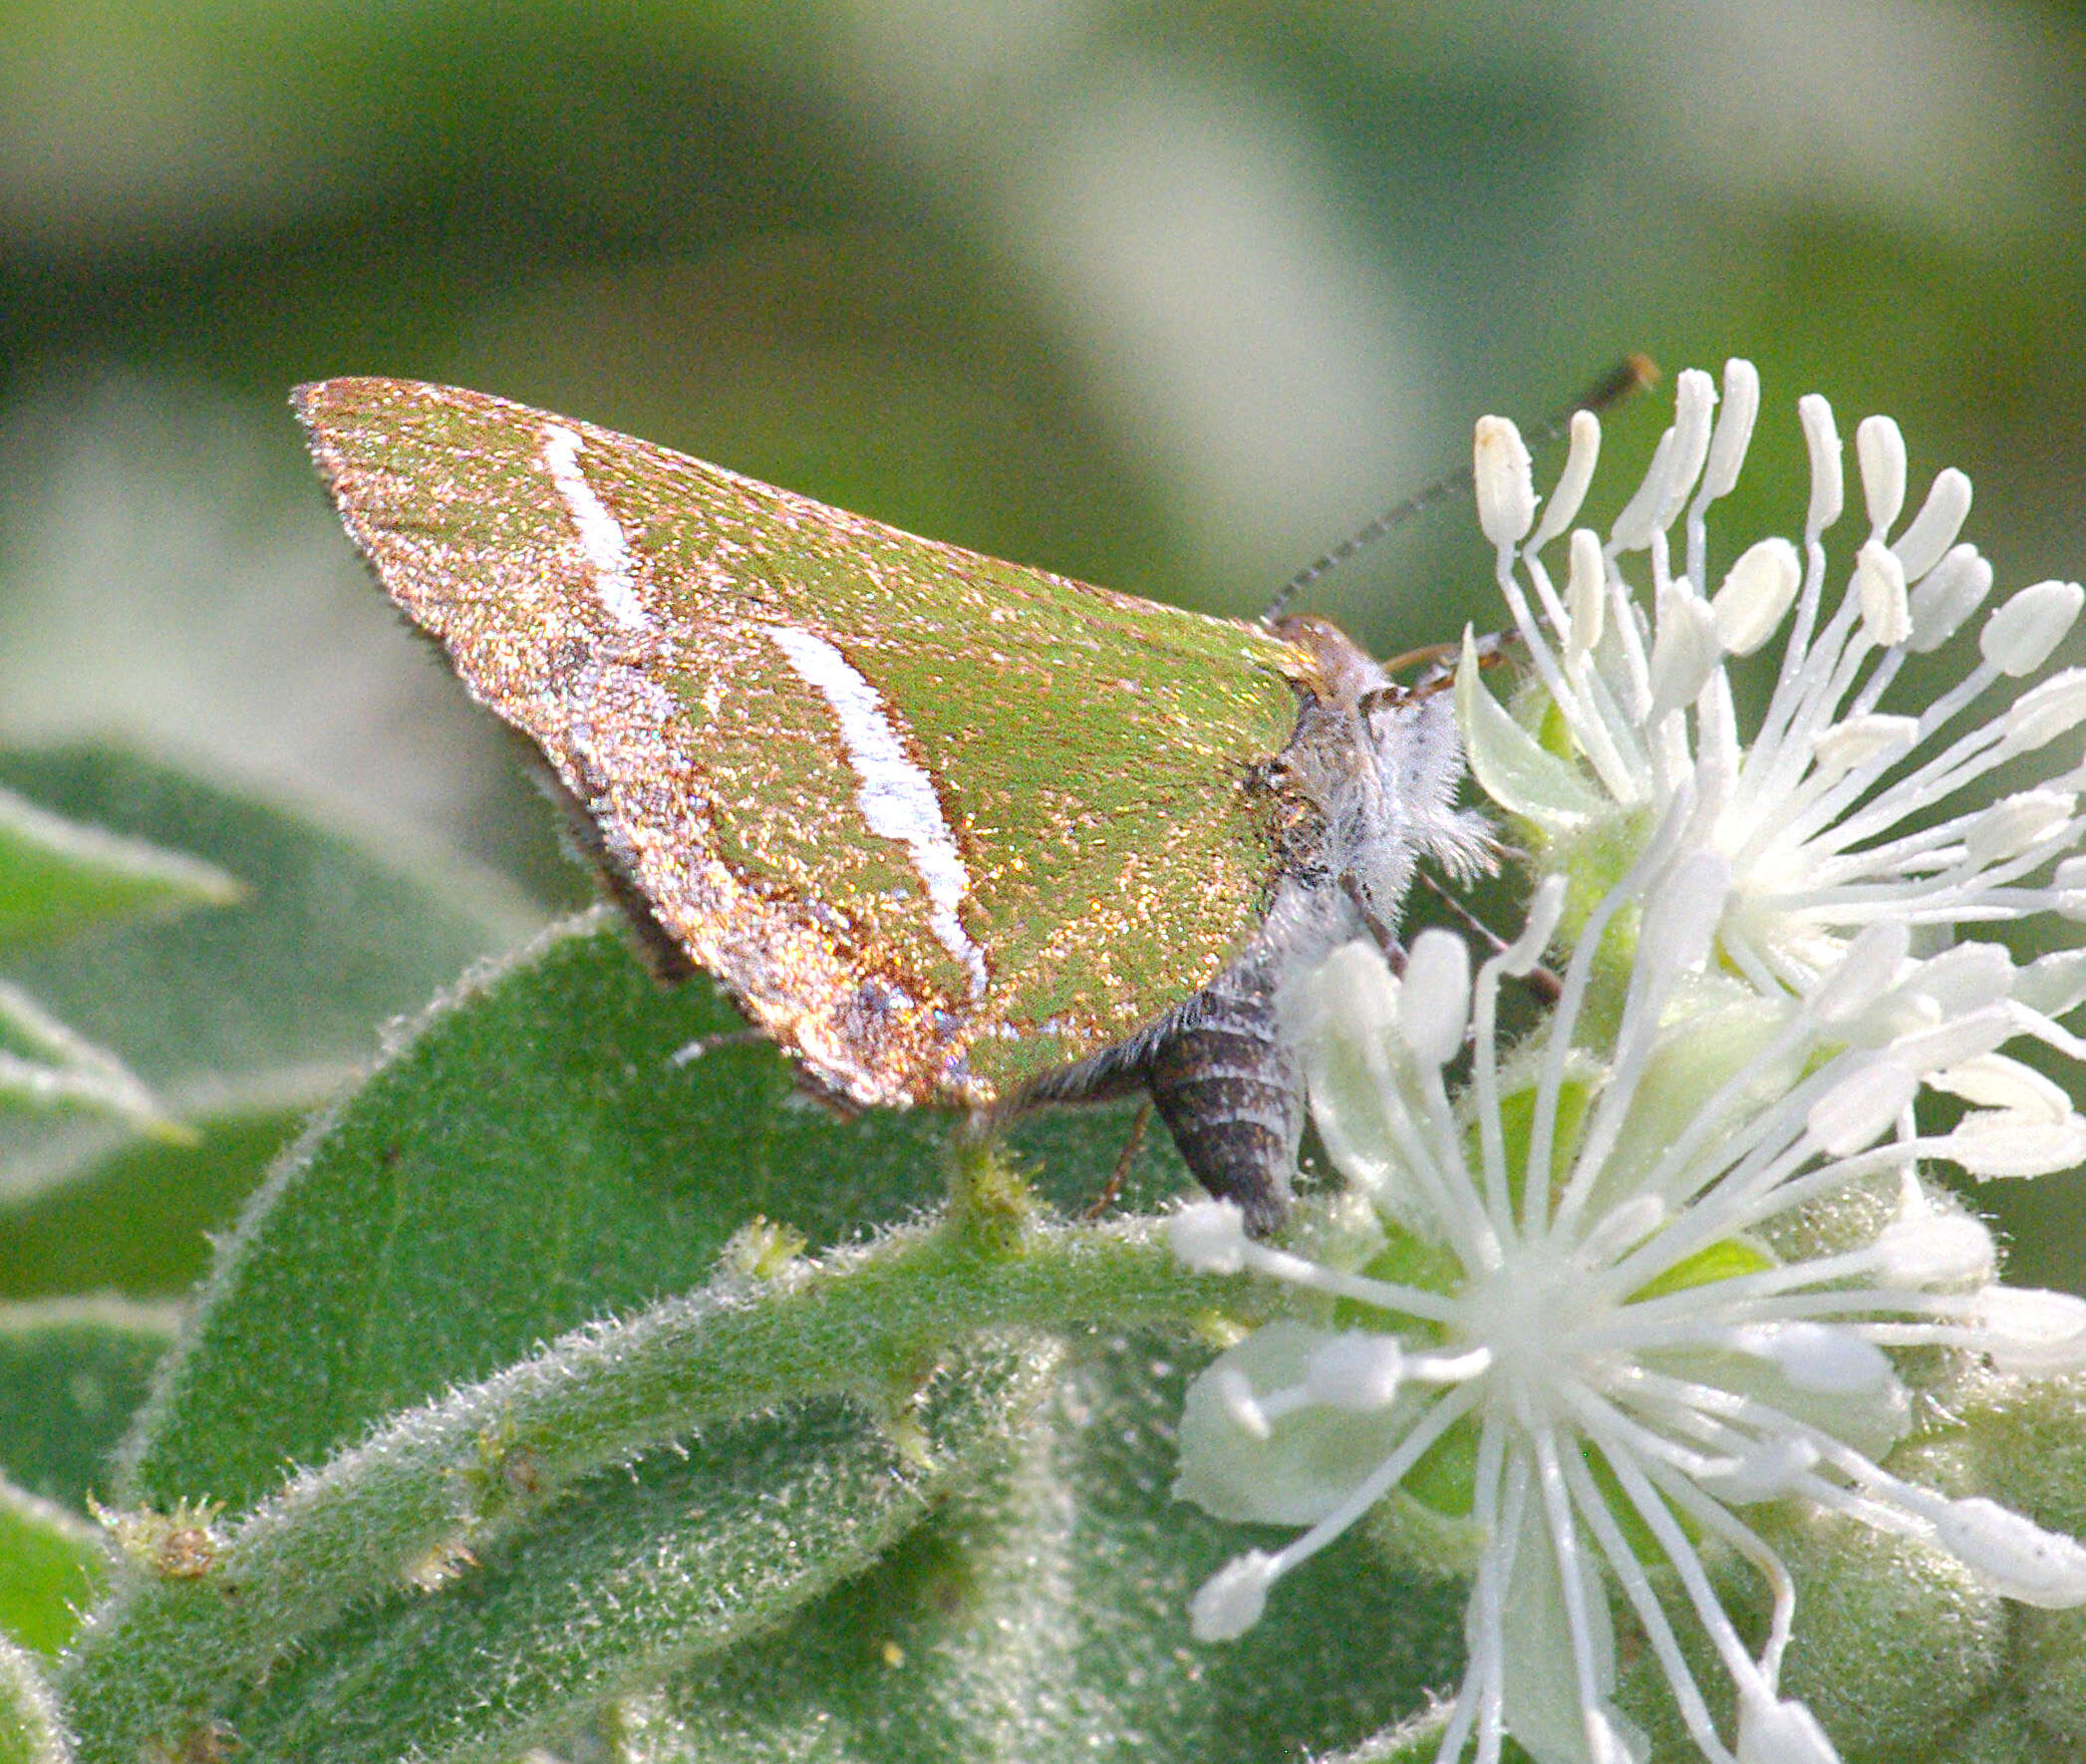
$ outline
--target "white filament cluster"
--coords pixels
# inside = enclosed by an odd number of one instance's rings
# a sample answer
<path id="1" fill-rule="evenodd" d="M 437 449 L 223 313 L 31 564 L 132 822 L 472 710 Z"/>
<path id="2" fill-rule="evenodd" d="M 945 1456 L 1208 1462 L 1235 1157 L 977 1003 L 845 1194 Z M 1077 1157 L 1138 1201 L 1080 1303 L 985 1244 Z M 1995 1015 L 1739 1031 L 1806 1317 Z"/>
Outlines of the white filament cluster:
<path id="1" fill-rule="evenodd" d="M 1421 933 L 1397 977 L 1368 945 L 1341 949 L 1292 1001 L 1318 1134 L 1349 1187 L 1340 1225 L 1310 1258 L 1248 1237 L 1236 1208 L 1206 1201 L 1173 1218 L 1173 1249 L 1193 1268 L 1278 1283 L 1295 1305 L 1220 1356 L 1189 1389 L 1177 1492 L 1222 1517 L 1303 1528 L 1283 1549 L 1242 1553 L 1194 1597 L 1195 1634 L 1220 1641 L 1259 1621 L 1275 1583 L 1388 1498 L 1452 1435 L 1469 1475 L 1468 1670 L 1446 1714 L 1438 1757 L 1496 1760 L 1509 1735 L 1545 1764 L 1641 1760 L 1644 1740 L 1615 1704 L 1618 1612 L 1625 1610 L 1700 1753 L 1719 1764 L 1824 1764 L 1838 1755 L 1816 1718 L 1778 1687 L 1798 1593 L 1754 1506 L 1794 1501 L 1945 1552 L 2000 1595 L 2040 1607 L 2086 1606 L 2086 1548 L 1982 1497 L 1946 1497 L 1884 1467 L 1914 1422 L 1903 1349 L 1981 1355 L 1998 1376 L 2037 1377 L 2086 1369 L 2086 1301 L 1999 1287 L 1988 1229 L 1921 1178 L 1936 1163 L 1981 1178 L 2045 1174 L 2086 1160 L 2086 1125 L 2059 1088 L 2001 1049 L 2024 1036 L 2086 1053 L 2057 1021 L 2086 998 L 2086 960 L 2072 953 L 2018 965 L 1997 943 L 1948 941 L 1952 926 L 2079 909 L 2075 776 L 1981 804 L 1967 792 L 1995 766 L 2086 723 L 2086 676 L 2057 673 L 1980 723 L 1965 715 L 1990 687 L 2040 670 L 2086 599 L 2065 583 L 2025 589 L 1985 619 L 1964 675 L 1922 709 L 1882 708 L 1906 655 L 1939 648 L 1978 608 L 1991 572 L 1958 538 L 1969 483 L 1945 471 L 1906 523 L 1904 442 L 1875 418 L 1856 437 L 1869 532 L 1830 608 L 1821 536 L 1845 497 L 1830 411 L 1804 401 L 1814 479 L 1803 539 L 1755 542 L 1706 590 L 1706 510 L 1736 482 L 1759 400 L 1750 367 L 1727 369 L 1722 420 L 1706 375 L 1682 376 L 1676 421 L 1608 539 L 1574 530 L 1562 589 L 1539 554 L 1569 530 L 1592 474 L 1600 428 L 1585 415 L 1541 524 L 1526 448 L 1508 424 L 1478 429 L 1478 504 L 1535 682 L 1511 713 L 1465 669 L 1458 686 L 1475 775 L 1528 832 L 1537 877 L 1523 934 L 1478 967 L 1448 932 Z M 1725 660 L 1765 648 L 1786 626 L 1779 676 L 1760 728 L 1741 739 Z M 1533 1035 L 1504 1045 L 1499 991 L 1556 950 L 1558 1001 Z M 1745 1564 L 1767 1596 L 1767 1633 L 1749 1643 L 1719 1596 L 1716 1559 Z M 1723 1729 L 1680 1635 L 1693 1626 L 1734 1693 Z M 1924 1119 L 1934 1091 L 1968 1104 L 1945 1128 Z M 1641 599 L 1620 570 L 1638 552 L 1651 564 Z M 1668 536 L 1684 520 L 1683 569 Z"/>
<path id="2" fill-rule="evenodd" d="M 1886 925 L 1937 936 L 2044 912 L 2086 918 L 2080 765 L 2061 759 L 2045 781 L 1991 800 L 1983 792 L 1996 768 L 2045 752 L 2086 724 L 2086 668 L 2065 668 L 2032 683 L 2086 606 L 2080 585 L 2049 580 L 2020 590 L 1981 618 L 1970 665 L 1928 702 L 1889 708 L 1904 665 L 1963 634 L 1992 591 L 1992 568 L 1958 533 L 1972 499 L 1969 479 L 1947 468 L 1908 521 L 1906 442 L 1890 418 L 1870 417 L 1857 428 L 1856 450 L 1868 530 L 1833 601 L 1824 538 L 1846 503 L 1839 435 L 1830 405 L 1814 394 L 1799 403 L 1813 485 L 1800 542 L 1773 536 L 1748 546 L 1710 587 L 1708 514 L 1737 481 L 1760 406 L 1756 372 L 1740 360 L 1726 366 L 1721 413 L 1710 376 L 1692 370 L 1679 376 L 1675 415 L 1640 485 L 1607 535 L 1573 529 L 1562 589 L 1544 553 L 1575 520 L 1600 447 L 1600 423 L 1588 412 L 1575 419 L 1570 457 L 1539 526 L 1527 451 L 1503 419 L 1480 424 L 1476 467 L 1501 589 L 1528 656 L 1534 697 L 1518 719 L 1492 700 L 1473 667 L 1458 676 L 1459 709 L 1473 773 L 1563 870 L 1585 849 L 1662 824 L 1684 803 L 1677 843 L 1720 853 L 1730 876 L 1715 934 L 1719 962 L 1766 993 L 1809 994 L 1863 928 Z M 2086 1047 L 2053 1021 L 2080 1003 L 2086 970 L 2068 953 L 2021 971 L 1980 968 L 1978 982 L 2018 1028 L 2077 1059 Z M 2048 1085 L 2017 1061 L 1985 1052 L 1963 1078 L 1980 1101 L 2049 1116 L 2057 1106 Z M 1761 650 L 1786 632 L 1771 698 L 1755 729 L 1741 735 L 1726 660 Z M 1549 712 L 1562 721 L 1574 750 L 1564 757 L 1531 730 Z M 2086 1159 L 2086 1141 L 2050 1134 L 2055 1168 Z M 1634 590 L 1624 564 L 1641 557 L 1648 580 Z M 1945 1066 L 1931 1066 L 1929 1081 L 1961 1094 Z M 1985 943 L 1977 960 L 1996 965 L 2000 947 Z"/>

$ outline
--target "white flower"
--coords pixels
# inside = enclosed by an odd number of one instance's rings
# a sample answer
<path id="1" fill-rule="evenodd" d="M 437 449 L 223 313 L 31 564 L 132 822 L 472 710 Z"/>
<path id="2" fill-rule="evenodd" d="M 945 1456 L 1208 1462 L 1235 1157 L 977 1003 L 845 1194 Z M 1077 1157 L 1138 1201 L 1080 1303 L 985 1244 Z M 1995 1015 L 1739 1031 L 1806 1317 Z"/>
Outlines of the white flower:
<path id="1" fill-rule="evenodd" d="M 1509 1734 L 1544 1764 L 1639 1759 L 1640 1737 L 1614 1705 L 1619 1599 L 1702 1755 L 1714 1760 L 1828 1761 L 1836 1754 L 1809 1710 L 1777 1689 L 1797 1598 L 1789 1570 L 1747 1508 L 1762 1501 L 1803 1503 L 1945 1551 L 2004 1596 L 2047 1607 L 2086 1604 L 2086 1548 L 1981 1498 L 1951 1499 L 1886 1470 L 1882 1460 L 1912 1428 L 1913 1398 L 1893 1352 L 1934 1346 L 1985 1354 L 2001 1374 L 2086 1368 L 2086 1301 L 1994 1288 L 1991 1235 L 1920 1182 L 1915 1160 L 1972 1155 L 1955 1133 L 1920 1137 L 1907 1120 L 1919 1073 L 1965 1018 L 1943 956 L 1914 963 L 1887 929 L 1856 933 L 1799 1004 L 1719 974 L 1711 955 L 1729 889 L 1726 859 L 1676 837 L 1682 803 L 1579 930 L 1549 1025 L 1503 1058 L 1495 1021 L 1502 977 L 1528 974 L 1556 932 L 1568 888 L 1556 877 L 1538 888 L 1525 934 L 1471 975 L 1459 941 L 1433 930 L 1415 940 L 1402 984 L 1368 945 L 1339 950 L 1292 1002 L 1316 1124 L 1350 1189 L 1313 1257 L 1251 1240 L 1228 1202 L 1190 1205 L 1172 1223 L 1175 1249 L 1196 1267 L 1281 1283 L 1292 1309 L 1218 1357 L 1190 1386 L 1176 1492 L 1224 1518 L 1306 1528 L 1281 1550 L 1243 1554 L 1204 1585 L 1190 1611 L 1199 1639 L 1229 1639 L 1257 1622 L 1280 1578 L 1384 1502 L 1422 1505 L 1469 1540 L 1468 1668 L 1447 1715 L 1438 1756 L 1495 1760 Z M 1600 1004 L 1602 944 L 1626 906 L 1641 913 L 1635 962 L 1617 1009 Z M 1678 1635 L 1690 1623 L 1705 1637 L 1736 1697 L 1732 1730 L 1722 1734 Z M 1720 1596 L 1735 1564 L 1757 1577 L 1772 1610 L 1764 1642 L 1748 1645 Z M 1468 1080 L 1452 1102 L 1447 1071 L 1463 1060 L 1469 1025 Z"/>
<path id="2" fill-rule="evenodd" d="M 1937 475 L 1920 510 L 1906 522 L 1906 448 L 1895 423 L 1875 416 L 1860 424 L 1855 443 L 1868 530 L 1834 600 L 1823 536 L 1843 513 L 1842 447 L 1829 405 L 1814 395 L 1799 404 L 1813 486 L 1800 538 L 1768 537 L 1741 551 L 1712 586 L 1707 515 L 1739 478 L 1760 398 L 1750 363 L 1726 366 L 1721 415 L 1707 374 L 1680 375 L 1675 416 L 1640 486 L 1604 540 L 1587 527 L 1571 531 L 1562 589 L 1544 556 L 1575 519 L 1599 453 L 1600 423 L 1587 412 L 1575 419 L 1570 457 L 1539 525 L 1526 450 L 1508 423 L 1485 419 L 1476 445 L 1479 489 L 1501 585 L 1529 662 L 1530 688 L 1510 716 L 1467 665 L 1458 674 L 1459 713 L 1474 775 L 1527 832 L 1541 866 L 1572 876 L 1582 912 L 1684 805 L 1680 841 L 1720 853 L 1730 876 L 1714 934 L 1719 963 L 1767 994 L 1808 995 L 1866 927 L 1903 927 L 1911 948 L 1932 947 L 1955 928 L 2048 912 L 2086 918 L 2086 860 L 2071 854 L 2085 832 L 2075 742 L 2036 785 L 1988 800 L 1994 769 L 2045 751 L 2086 723 L 2086 668 L 2038 676 L 2086 602 L 2079 584 L 2049 581 L 2023 589 L 1983 617 L 1961 677 L 1929 702 L 1890 708 L 1907 658 L 1940 650 L 1976 616 L 1992 585 L 1991 566 L 1957 536 L 1970 504 L 1970 480 L 1952 467 Z M 2077 1004 L 2074 959 L 2058 958 L 2065 980 L 2020 970 L 2000 990 L 2019 1027 L 2078 1058 L 2086 1049 L 2052 1020 Z M 1742 732 L 1726 659 L 1761 649 L 1787 631 L 1765 713 Z M 1625 582 L 1623 564 L 1641 553 L 1649 580 L 1639 595 Z"/>

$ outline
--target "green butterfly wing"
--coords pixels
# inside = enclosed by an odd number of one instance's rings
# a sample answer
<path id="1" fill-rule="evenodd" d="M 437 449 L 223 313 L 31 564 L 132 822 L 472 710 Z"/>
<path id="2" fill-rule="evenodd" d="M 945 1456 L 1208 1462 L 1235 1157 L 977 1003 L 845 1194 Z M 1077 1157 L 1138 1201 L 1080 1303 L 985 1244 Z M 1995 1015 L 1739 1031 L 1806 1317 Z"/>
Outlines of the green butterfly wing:
<path id="1" fill-rule="evenodd" d="M 664 929 L 823 1083 L 861 1103 L 991 1102 L 1148 1026 L 1219 973 L 1257 925 L 1276 872 L 1274 812 L 1257 767 L 1289 741 L 1309 664 L 1297 649 L 1251 626 L 1171 609 L 916 537 L 643 442 L 475 393 L 367 378 L 300 388 L 296 405 L 349 529 L 405 612 L 442 642 L 472 695 L 531 737 L 594 818 L 608 852 Z"/>

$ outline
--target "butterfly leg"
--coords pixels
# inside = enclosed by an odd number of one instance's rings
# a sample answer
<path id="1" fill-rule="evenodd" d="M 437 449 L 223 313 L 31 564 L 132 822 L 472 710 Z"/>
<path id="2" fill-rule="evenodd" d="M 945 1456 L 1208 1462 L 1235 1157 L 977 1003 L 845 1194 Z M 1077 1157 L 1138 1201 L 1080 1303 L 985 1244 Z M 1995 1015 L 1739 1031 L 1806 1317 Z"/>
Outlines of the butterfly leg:
<path id="1" fill-rule="evenodd" d="M 1111 1174 L 1099 1193 L 1080 1216 L 1083 1221 L 1091 1222 L 1103 1216 L 1118 1198 L 1132 1164 L 1143 1142 L 1152 1112 L 1152 1103 L 1147 1099 L 1137 1108 Z"/>

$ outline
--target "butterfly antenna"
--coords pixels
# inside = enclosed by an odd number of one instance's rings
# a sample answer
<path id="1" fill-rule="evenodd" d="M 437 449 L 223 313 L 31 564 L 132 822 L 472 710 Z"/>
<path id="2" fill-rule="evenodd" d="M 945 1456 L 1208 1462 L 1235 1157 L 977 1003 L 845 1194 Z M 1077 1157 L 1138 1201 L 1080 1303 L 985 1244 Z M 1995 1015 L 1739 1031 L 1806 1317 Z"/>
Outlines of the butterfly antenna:
<path id="1" fill-rule="evenodd" d="M 1299 594 L 1390 530 L 1447 497 L 1470 490 L 1474 481 L 1474 465 L 1467 465 L 1439 478 L 1386 509 L 1289 579 L 1260 616 L 1262 627 L 1271 628 L 1285 615 Z M 1631 354 L 1567 408 L 1551 417 L 1528 437 L 1531 444 L 1542 444 L 1563 434 L 1579 411 L 1607 412 L 1656 383 L 1659 377 L 1658 367 L 1642 354 Z"/>

